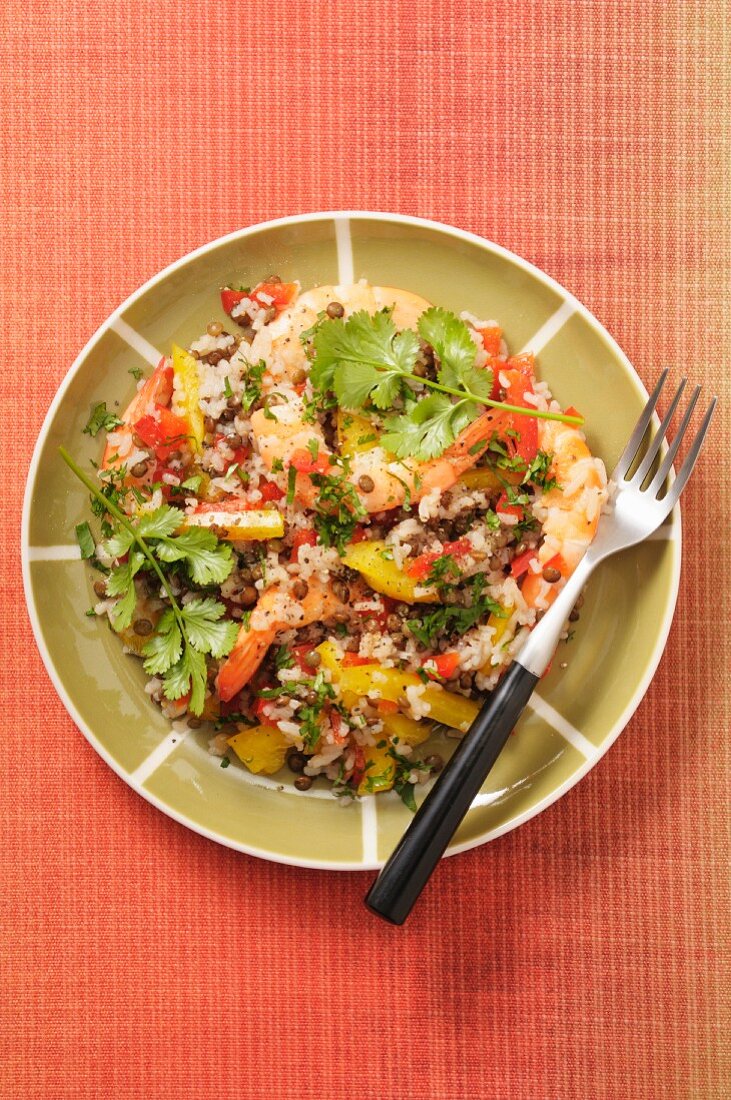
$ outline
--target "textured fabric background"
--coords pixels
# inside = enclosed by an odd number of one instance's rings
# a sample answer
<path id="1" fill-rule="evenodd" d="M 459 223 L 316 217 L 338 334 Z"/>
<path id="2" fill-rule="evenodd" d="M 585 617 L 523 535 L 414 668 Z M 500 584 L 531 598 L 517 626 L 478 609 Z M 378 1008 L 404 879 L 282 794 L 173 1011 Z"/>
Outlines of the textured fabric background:
<path id="1" fill-rule="evenodd" d="M 720 0 L 505 0 L 351 0 L 350 4 L 274 0 L 262 5 L 150 0 L 6 0 L 0 16 L 2 71 L 2 303 L 3 345 L 0 566 L 5 761 L 0 796 L 2 899 L 0 1094 L 4 1097 L 290 1098 L 297 1100 L 504 1098 L 704 1098 L 729 1096 L 729 580 L 729 152 L 729 19 Z M 368 918 L 360 901 L 371 875 L 323 873 L 266 864 L 213 845 L 159 814 L 115 777 L 73 727 L 42 670 L 25 614 L 18 557 L 21 493 L 33 443 L 56 387 L 86 339 L 121 300 L 161 267 L 215 236 L 275 215 L 343 207 L 393 210 L 437 218 L 483 234 L 533 261 L 571 289 L 608 326 L 647 380 L 665 363 L 680 366 L 724 396 L 715 432 L 685 500 L 685 560 L 677 618 L 657 676 L 630 727 L 593 773 L 550 810 L 501 840 L 446 862 L 403 931 Z"/>

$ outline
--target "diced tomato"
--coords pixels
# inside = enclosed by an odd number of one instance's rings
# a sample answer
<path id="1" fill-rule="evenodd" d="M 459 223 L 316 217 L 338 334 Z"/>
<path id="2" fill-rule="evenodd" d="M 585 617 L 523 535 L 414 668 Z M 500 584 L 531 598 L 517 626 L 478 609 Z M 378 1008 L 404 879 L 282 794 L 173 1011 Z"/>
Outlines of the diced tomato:
<path id="1" fill-rule="evenodd" d="M 376 701 L 376 709 L 381 714 L 392 714 L 398 712 L 399 708 L 397 703 L 394 701 L 386 699 L 380 699 Z"/>
<path id="2" fill-rule="evenodd" d="M 563 411 L 566 415 L 583 418 L 582 414 L 572 405 L 570 405 Z"/>
<path id="3" fill-rule="evenodd" d="M 350 541 L 351 544 L 356 544 L 368 538 L 367 531 L 363 525 L 356 525 L 353 531 Z"/>
<path id="4" fill-rule="evenodd" d="M 262 502 L 275 502 L 280 500 L 284 497 L 284 493 L 276 483 L 262 478 L 259 482 L 258 488 L 262 498 Z"/>
<path id="5" fill-rule="evenodd" d="M 537 556 L 535 549 L 530 549 L 515 557 L 511 565 L 511 575 L 517 579 L 527 572 L 531 563 Z"/>
<path id="6" fill-rule="evenodd" d="M 493 374 L 493 381 L 491 393 L 489 394 L 491 400 L 498 400 L 500 394 L 501 384 L 499 376 L 505 365 L 504 361 L 493 357 L 488 364 L 489 369 L 491 369 Z"/>
<path id="7" fill-rule="evenodd" d="M 313 457 L 309 450 L 299 448 L 294 450 L 290 463 L 298 472 L 306 474 L 319 473 L 326 473 L 330 468 L 329 454 L 318 451 L 317 456 Z"/>
<path id="8" fill-rule="evenodd" d="M 162 461 L 166 460 L 172 451 L 179 449 L 191 432 L 187 420 L 177 416 L 161 405 L 156 405 L 154 413 L 143 416 L 133 424 L 133 429 L 146 445 L 154 449 L 156 457 Z"/>
<path id="9" fill-rule="evenodd" d="M 484 348 L 488 355 L 493 356 L 499 355 L 501 349 L 502 331 L 499 326 L 487 326 L 478 329 L 482 338 Z"/>
<path id="10" fill-rule="evenodd" d="M 296 563 L 299 559 L 299 551 L 302 546 L 313 546 L 317 545 L 317 535 L 314 529 L 310 528 L 297 529 L 293 536 L 292 542 L 293 542 L 290 559 L 291 563 Z"/>
<path id="11" fill-rule="evenodd" d="M 454 673 L 459 666 L 460 662 L 460 655 L 456 652 L 452 651 L 437 655 L 429 659 L 424 668 L 427 675 L 432 679 L 448 680 Z"/>
<path id="12" fill-rule="evenodd" d="M 241 694 L 237 693 L 230 700 L 226 701 L 221 698 L 219 708 L 220 717 L 225 718 L 232 714 L 236 714 L 242 712 L 242 705 Z M 264 699 L 259 701 L 263 703 Z"/>
<path id="13" fill-rule="evenodd" d="M 524 515 L 522 506 L 515 504 L 510 504 L 506 492 L 503 492 L 498 499 L 495 506 L 496 513 L 501 513 L 507 515 L 513 515 L 519 520 L 523 519 Z"/>
<path id="14" fill-rule="evenodd" d="M 423 579 L 428 575 L 435 562 L 446 556 L 461 557 L 471 552 L 472 546 L 469 540 L 464 538 L 451 542 L 444 543 L 443 552 L 427 552 L 418 556 L 406 569 L 407 575 L 417 579 Z"/>
<path id="15" fill-rule="evenodd" d="M 358 667 L 377 664 L 377 661 L 373 658 L 367 657 L 363 657 L 355 653 L 349 651 L 344 653 L 342 661 L 343 668 Z"/>

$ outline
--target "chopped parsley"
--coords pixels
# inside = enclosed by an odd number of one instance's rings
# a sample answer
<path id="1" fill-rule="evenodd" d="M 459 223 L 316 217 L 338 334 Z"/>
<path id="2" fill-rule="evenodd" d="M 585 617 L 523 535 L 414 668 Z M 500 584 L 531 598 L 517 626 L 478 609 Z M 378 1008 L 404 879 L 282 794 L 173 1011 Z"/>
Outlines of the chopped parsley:
<path id="1" fill-rule="evenodd" d="M 106 402 L 99 402 L 94 408 L 83 430 L 83 434 L 87 434 L 94 438 L 102 430 L 107 432 L 111 431 L 115 428 L 121 426 L 123 422 L 112 412 L 106 409 Z"/>
<path id="2" fill-rule="evenodd" d="M 462 635 L 490 613 L 504 618 L 504 610 L 500 604 L 485 593 L 485 574 L 477 574 L 467 580 L 465 587 L 469 592 L 471 599 L 470 607 L 450 604 L 437 607 L 420 618 L 407 620 L 406 625 L 413 636 L 424 646 L 431 647 L 438 638 L 455 634 Z"/>
<path id="3" fill-rule="evenodd" d="M 243 384 L 243 390 L 241 396 L 242 407 L 245 411 L 249 411 L 255 403 L 261 399 L 262 385 L 263 376 L 266 370 L 266 361 L 260 360 L 257 364 L 247 363 L 245 372 L 242 378 Z"/>
<path id="4" fill-rule="evenodd" d="M 335 546 L 342 557 L 357 525 L 367 514 L 354 486 L 341 474 L 326 474 L 313 472 L 310 477 L 318 492 L 315 508 L 314 525 L 321 543 L 327 547 Z"/>
<path id="5" fill-rule="evenodd" d="M 128 372 L 136 381 L 140 381 L 143 376 L 143 372 L 141 368 L 137 367 L 133 367 L 128 370 Z"/>

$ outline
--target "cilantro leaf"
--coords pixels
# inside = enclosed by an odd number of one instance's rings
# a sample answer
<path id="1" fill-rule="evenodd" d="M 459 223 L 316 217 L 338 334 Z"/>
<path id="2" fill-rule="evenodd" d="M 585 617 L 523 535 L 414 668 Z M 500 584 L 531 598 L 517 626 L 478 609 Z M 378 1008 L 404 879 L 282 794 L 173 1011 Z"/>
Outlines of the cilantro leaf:
<path id="1" fill-rule="evenodd" d="M 381 440 L 383 447 L 400 458 L 413 456 L 420 460 L 427 460 L 441 455 L 454 441 L 456 437 L 477 415 L 478 409 L 474 402 L 463 400 L 454 403 L 443 394 L 431 394 L 415 404 L 402 415 L 389 418 L 385 423 L 386 431 Z"/>
<path id="2" fill-rule="evenodd" d="M 190 644 L 202 653 L 210 653 L 217 658 L 225 657 L 234 646 L 239 630 L 239 624 L 232 620 L 221 620 L 225 613 L 225 606 L 211 597 L 193 599 L 182 607 L 182 615 Z"/>
<path id="3" fill-rule="evenodd" d="M 110 557 L 117 558 L 123 557 L 129 550 L 135 540 L 134 532 L 125 528 L 119 528 L 113 535 L 102 543 L 102 551 Z"/>
<path id="4" fill-rule="evenodd" d="M 169 700 L 178 700 L 191 691 L 189 708 L 192 713 L 200 714 L 205 700 L 206 676 L 206 664 L 204 655 L 188 645 L 184 650 L 181 657 L 166 673 L 163 680 L 165 694 Z"/>
<path id="5" fill-rule="evenodd" d="M 144 538 L 159 538 L 173 534 L 181 524 L 181 515 L 179 510 L 165 504 L 151 512 L 146 512 L 141 514 L 137 528 L 139 535 Z"/>
<path id="6" fill-rule="evenodd" d="M 94 438 L 101 430 L 109 432 L 123 423 L 115 414 L 106 408 L 106 402 L 101 402 L 94 407 L 86 425 L 83 430 L 83 434 L 87 434 Z"/>
<path id="7" fill-rule="evenodd" d="M 371 400 L 382 409 L 391 405 L 402 384 L 402 375 L 412 373 L 419 350 L 418 336 L 408 329 L 398 334 L 389 312 L 385 309 L 372 316 L 363 310 L 352 315 L 347 321 L 336 319 L 322 324 L 315 333 L 313 341 L 315 358 L 310 373 L 313 386 L 318 390 L 334 389 L 342 407 L 361 408 L 370 390 L 375 387 L 375 396 L 371 393 Z M 379 377 L 385 371 L 386 378 Z"/>
<path id="8" fill-rule="evenodd" d="M 157 675 L 165 672 L 169 669 L 179 660 L 182 653 L 182 636 L 172 609 L 167 609 L 158 621 L 156 633 L 143 647 L 142 653 L 145 658 L 143 668 L 150 675 Z"/>
<path id="9" fill-rule="evenodd" d="M 218 540 L 212 532 L 199 528 L 185 531 L 174 538 L 161 539 L 156 546 L 157 557 L 166 562 L 185 561 L 194 583 L 205 585 L 222 583 L 228 576 L 233 566 L 233 554 L 231 546 Z"/>
<path id="10" fill-rule="evenodd" d="M 474 366 L 477 349 L 466 323 L 449 311 L 435 306 L 425 311 L 419 318 L 417 325 L 420 336 L 433 348 L 440 363 L 439 380 L 445 386 L 466 388 L 478 396 L 488 396 L 492 387 L 491 372 Z"/>

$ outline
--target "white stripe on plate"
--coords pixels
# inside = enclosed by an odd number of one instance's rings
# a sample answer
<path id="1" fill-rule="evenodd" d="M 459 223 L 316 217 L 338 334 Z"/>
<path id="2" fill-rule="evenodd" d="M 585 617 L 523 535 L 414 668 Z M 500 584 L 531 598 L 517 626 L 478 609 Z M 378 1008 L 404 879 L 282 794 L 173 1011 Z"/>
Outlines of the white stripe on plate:
<path id="1" fill-rule="evenodd" d="M 378 857 L 377 852 L 377 818 L 376 795 L 367 795 L 361 798 L 361 809 L 363 861 L 367 863 L 375 863 Z"/>
<path id="2" fill-rule="evenodd" d="M 543 349 L 576 311 L 576 304 L 568 298 L 559 308 L 526 343 L 518 354 L 523 354 L 531 352 L 537 356 Z"/>
<path id="3" fill-rule="evenodd" d="M 129 776 L 129 783 L 143 785 L 150 777 L 183 742 L 187 736 L 187 731 L 178 732 L 171 730 L 170 734 L 155 748 Z"/>
<path id="4" fill-rule="evenodd" d="M 338 264 L 338 279 L 339 285 L 349 285 L 354 283 L 354 269 L 350 228 L 350 220 L 346 218 L 334 218 Z"/>
<path id="5" fill-rule="evenodd" d="M 528 704 L 529 708 L 547 723 L 588 760 L 598 758 L 601 750 L 594 745 L 578 730 L 573 726 L 557 711 L 538 694 L 534 692 Z"/>
<path id="6" fill-rule="evenodd" d="M 81 560 L 81 554 L 80 547 L 76 545 L 53 545 L 49 546 L 28 546 L 28 559 L 31 561 L 66 561 Z"/>
<path id="7" fill-rule="evenodd" d="M 151 365 L 156 367 L 162 358 L 162 354 L 142 336 L 121 318 L 116 318 L 109 326 L 144 359 Z"/>

